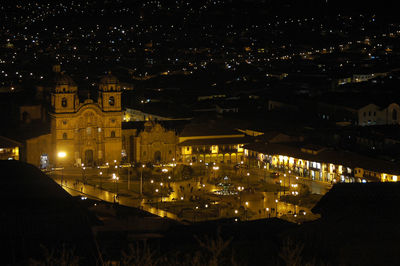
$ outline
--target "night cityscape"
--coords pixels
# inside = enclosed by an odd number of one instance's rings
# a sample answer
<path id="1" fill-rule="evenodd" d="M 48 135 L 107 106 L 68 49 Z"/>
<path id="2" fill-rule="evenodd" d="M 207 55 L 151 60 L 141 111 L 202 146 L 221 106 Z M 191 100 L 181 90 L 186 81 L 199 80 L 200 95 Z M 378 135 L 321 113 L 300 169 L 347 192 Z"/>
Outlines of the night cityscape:
<path id="1" fill-rule="evenodd" d="M 4 241 L 0 265 L 291 265 L 399 265 L 400 146 L 400 19 L 393 3 L 386 1 L 379 2 L 314 0 L 206 0 L 188 1 L 127 0 L 43 1 L 16 0 L 0 2 L 0 131 L 1 237 Z"/>

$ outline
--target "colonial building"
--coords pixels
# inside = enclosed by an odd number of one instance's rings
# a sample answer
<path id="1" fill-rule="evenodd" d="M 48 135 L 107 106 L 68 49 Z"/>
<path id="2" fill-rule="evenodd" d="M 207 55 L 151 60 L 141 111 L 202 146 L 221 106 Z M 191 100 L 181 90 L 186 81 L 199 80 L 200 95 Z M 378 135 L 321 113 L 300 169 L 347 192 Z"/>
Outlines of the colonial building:
<path id="1" fill-rule="evenodd" d="M 185 163 L 195 163 L 199 162 L 212 163 L 240 163 L 244 158 L 244 154 L 243 145 L 250 142 L 243 133 L 233 129 L 233 125 L 229 123 L 225 123 L 222 121 L 213 120 L 196 123 L 192 123 L 186 126 L 179 136 L 179 142 L 180 156 L 179 160 Z"/>
<path id="2" fill-rule="evenodd" d="M 50 113 L 51 127 L 51 141 L 53 149 L 50 153 L 50 158 L 57 163 L 62 163 L 79 165 L 83 163 L 87 165 L 101 164 L 105 162 L 110 162 L 115 160 L 120 161 L 122 145 L 121 138 L 121 123 L 122 119 L 121 104 L 121 90 L 118 79 L 109 73 L 109 74 L 101 79 L 99 85 L 97 102 L 88 98 L 83 102 L 79 102 L 77 86 L 71 78 L 64 73 L 58 73 L 55 84 L 55 86 L 51 92 L 51 109 Z"/>
<path id="3" fill-rule="evenodd" d="M 173 128 L 166 126 L 169 122 L 165 121 L 162 126 L 161 122 L 149 121 L 143 122 L 124 122 L 122 128 L 123 128 L 122 145 L 123 148 L 122 153 L 124 156 L 123 160 L 131 162 L 141 162 L 145 163 L 149 162 L 160 163 L 164 163 L 171 162 L 178 157 L 176 146 L 178 141 L 177 131 Z M 180 121 L 170 121 L 175 123 Z M 186 122 L 185 120 L 180 122 Z"/>
<path id="4" fill-rule="evenodd" d="M 303 145 L 276 143 L 254 143 L 245 146 L 245 155 L 246 163 L 261 168 L 274 169 L 286 172 L 291 172 L 292 174 L 324 182 L 376 182 L 397 181 L 400 174 L 400 168 L 397 164 L 377 159 L 373 159 L 368 157 L 353 153 L 344 151 L 339 151 L 315 145 Z"/>

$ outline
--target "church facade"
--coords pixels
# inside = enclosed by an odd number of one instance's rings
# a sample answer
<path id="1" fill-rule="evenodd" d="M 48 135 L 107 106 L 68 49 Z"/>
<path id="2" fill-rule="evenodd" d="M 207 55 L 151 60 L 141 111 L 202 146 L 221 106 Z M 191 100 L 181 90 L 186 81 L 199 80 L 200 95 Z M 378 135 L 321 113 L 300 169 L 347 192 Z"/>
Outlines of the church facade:
<path id="1" fill-rule="evenodd" d="M 154 121 L 146 121 L 143 125 L 143 129 L 134 126 L 134 122 L 132 129 L 127 127 L 131 124 L 128 122 L 124 123 L 122 134 L 123 134 L 122 139 L 123 153 L 125 157 L 124 161 L 132 162 L 153 163 L 164 163 L 171 162 L 177 158 L 178 158 L 177 149 L 178 137 L 175 131 L 164 128 L 161 124 Z"/>
<path id="2" fill-rule="evenodd" d="M 122 143 L 121 138 L 122 133 L 121 126 L 122 119 L 121 102 L 121 90 L 118 79 L 110 74 L 101 79 L 99 85 L 97 103 L 91 99 L 87 99 L 83 102 L 79 102 L 77 86 L 71 78 L 63 73 L 59 73 L 55 86 L 51 94 L 51 109 L 50 114 L 52 150 L 50 153 L 50 159 L 58 165 L 62 164 L 75 165 L 98 165 L 115 160 L 119 162 L 121 158 Z"/>

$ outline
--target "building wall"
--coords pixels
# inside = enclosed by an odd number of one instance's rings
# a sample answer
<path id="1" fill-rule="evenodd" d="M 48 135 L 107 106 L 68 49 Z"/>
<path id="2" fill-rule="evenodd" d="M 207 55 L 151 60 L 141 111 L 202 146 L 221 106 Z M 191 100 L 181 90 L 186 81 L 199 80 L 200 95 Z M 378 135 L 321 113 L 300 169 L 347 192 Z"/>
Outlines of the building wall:
<path id="1" fill-rule="evenodd" d="M 377 170 L 364 169 L 360 167 L 351 168 L 344 165 L 340 165 L 327 162 L 310 161 L 300 158 L 294 158 L 289 156 L 273 154 L 269 155 L 245 149 L 245 154 L 246 164 L 250 165 L 249 160 L 253 158 L 260 162 L 257 166 L 265 165 L 269 169 L 280 169 L 286 171 L 292 171 L 292 174 L 298 175 L 304 177 L 308 177 L 311 179 L 326 182 L 365 182 L 369 181 L 394 182 L 398 182 L 398 175 L 381 172 Z"/>
<path id="2" fill-rule="evenodd" d="M 25 158 L 26 162 L 27 162 L 34 165 L 39 166 L 40 162 L 40 156 L 45 154 L 49 155 L 52 154 L 52 134 L 47 134 L 37 137 L 26 140 L 25 150 L 25 154 L 26 152 Z"/>

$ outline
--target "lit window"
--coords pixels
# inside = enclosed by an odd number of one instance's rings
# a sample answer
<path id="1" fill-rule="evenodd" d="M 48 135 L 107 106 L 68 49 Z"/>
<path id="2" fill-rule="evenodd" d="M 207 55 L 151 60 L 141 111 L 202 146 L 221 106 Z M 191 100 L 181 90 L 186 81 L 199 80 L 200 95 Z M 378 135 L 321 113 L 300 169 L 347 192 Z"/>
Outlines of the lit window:
<path id="1" fill-rule="evenodd" d="M 218 145 L 212 145 L 211 148 L 211 152 L 214 153 L 218 153 Z"/>
<path id="2" fill-rule="evenodd" d="M 67 133 L 63 133 L 63 138 L 64 140 L 67 139 Z"/>
<path id="3" fill-rule="evenodd" d="M 98 130 L 99 134 L 101 132 L 101 128 L 99 126 Z"/>
<path id="4" fill-rule="evenodd" d="M 115 100 L 114 96 L 110 96 L 109 99 L 109 104 L 110 106 L 114 106 L 115 102 Z"/>

